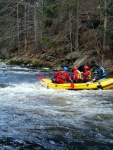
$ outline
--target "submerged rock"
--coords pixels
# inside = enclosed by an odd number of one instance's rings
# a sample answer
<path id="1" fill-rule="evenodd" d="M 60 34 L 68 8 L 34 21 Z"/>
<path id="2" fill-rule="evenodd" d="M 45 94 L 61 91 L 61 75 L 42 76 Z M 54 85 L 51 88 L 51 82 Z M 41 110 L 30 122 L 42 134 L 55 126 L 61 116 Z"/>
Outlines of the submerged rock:
<path id="1" fill-rule="evenodd" d="M 0 88 L 4 88 L 9 86 L 5 84 L 0 84 Z"/>

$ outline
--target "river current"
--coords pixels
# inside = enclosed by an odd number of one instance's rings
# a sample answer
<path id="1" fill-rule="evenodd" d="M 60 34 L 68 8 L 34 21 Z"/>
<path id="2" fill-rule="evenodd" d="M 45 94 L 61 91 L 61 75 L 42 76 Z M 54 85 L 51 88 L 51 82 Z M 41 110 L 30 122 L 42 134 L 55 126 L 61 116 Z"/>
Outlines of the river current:
<path id="1" fill-rule="evenodd" d="M 43 72 L 39 70 L 35 69 L 31 69 L 17 66 L 9 66 L 2 64 L 0 67 L 0 150 L 112 150 L 113 148 L 113 90 L 103 91 L 105 90 L 86 90 L 76 91 L 58 90 L 46 89 L 41 86 L 36 76 L 44 76 L 49 77 L 54 73 L 50 72 Z"/>

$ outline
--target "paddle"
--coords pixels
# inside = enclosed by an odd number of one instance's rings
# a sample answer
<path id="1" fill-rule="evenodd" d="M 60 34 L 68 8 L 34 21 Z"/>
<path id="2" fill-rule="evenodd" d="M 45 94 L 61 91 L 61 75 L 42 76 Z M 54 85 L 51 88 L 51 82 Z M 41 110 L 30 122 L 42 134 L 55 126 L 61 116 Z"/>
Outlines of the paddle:
<path id="1" fill-rule="evenodd" d="M 71 88 L 74 89 L 74 83 L 71 79 Z"/>
<path id="2" fill-rule="evenodd" d="M 37 78 L 41 80 L 45 78 L 46 77 L 40 76 L 36 76 Z"/>

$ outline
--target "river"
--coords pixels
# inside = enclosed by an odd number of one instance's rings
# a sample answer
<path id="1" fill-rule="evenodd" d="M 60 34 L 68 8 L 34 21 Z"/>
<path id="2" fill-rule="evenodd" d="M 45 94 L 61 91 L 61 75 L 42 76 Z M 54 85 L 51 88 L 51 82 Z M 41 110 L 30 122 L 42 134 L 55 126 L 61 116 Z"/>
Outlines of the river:
<path id="1" fill-rule="evenodd" d="M 50 77 L 53 73 L 47 72 L 43 72 L 39 70 L 35 69 L 31 69 L 17 66 L 13 66 L 1 65 L 0 68 L 0 150 L 109 150 L 113 149 L 113 90 L 104 91 L 102 90 L 89 90 L 76 91 L 58 90 L 46 89 L 41 86 L 36 76 L 40 75 Z"/>

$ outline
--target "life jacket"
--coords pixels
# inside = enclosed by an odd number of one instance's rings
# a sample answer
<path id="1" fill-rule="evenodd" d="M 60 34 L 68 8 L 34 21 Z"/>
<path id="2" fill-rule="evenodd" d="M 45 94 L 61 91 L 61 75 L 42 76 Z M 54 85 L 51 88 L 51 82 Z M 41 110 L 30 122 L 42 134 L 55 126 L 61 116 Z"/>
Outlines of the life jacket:
<path id="1" fill-rule="evenodd" d="M 82 80 L 82 76 L 80 71 L 78 70 L 77 69 L 74 73 L 73 78 L 73 80 Z"/>
<path id="2" fill-rule="evenodd" d="M 62 83 L 69 82 L 70 78 L 67 72 L 65 71 L 61 71 L 57 72 L 54 76 L 56 82 L 58 83 Z"/>
<path id="3" fill-rule="evenodd" d="M 78 79 L 81 80 L 82 80 L 82 75 L 80 71 L 78 69 L 77 73 L 78 71 Z"/>
<path id="4" fill-rule="evenodd" d="M 85 75 L 85 80 L 90 81 L 91 81 L 91 72 L 90 71 L 86 71 L 90 74 L 86 76 Z"/>
<path id="5" fill-rule="evenodd" d="M 101 65 L 99 69 L 101 69 L 100 77 L 101 76 L 102 77 L 106 77 L 106 71 L 105 70 Z"/>
<path id="6" fill-rule="evenodd" d="M 64 72 L 65 71 L 60 71 L 60 72 L 57 77 L 58 78 L 62 78 L 60 79 L 66 80 L 66 76 Z"/>

